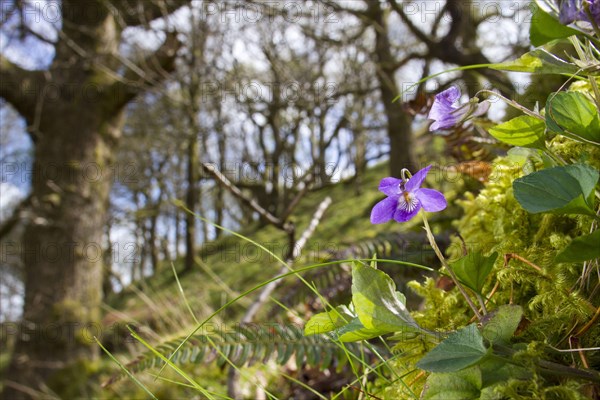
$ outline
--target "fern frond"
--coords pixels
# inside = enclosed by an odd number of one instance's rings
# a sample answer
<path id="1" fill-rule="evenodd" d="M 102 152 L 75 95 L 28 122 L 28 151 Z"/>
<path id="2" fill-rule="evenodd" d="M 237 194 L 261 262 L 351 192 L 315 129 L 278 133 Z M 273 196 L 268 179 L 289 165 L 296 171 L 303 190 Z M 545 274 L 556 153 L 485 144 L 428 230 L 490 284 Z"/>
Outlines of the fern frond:
<path id="1" fill-rule="evenodd" d="M 179 365 L 191 363 L 214 362 L 222 368 L 228 361 L 237 366 L 251 365 L 257 362 L 265 363 L 272 360 L 283 366 L 294 357 L 298 369 L 305 365 L 323 370 L 335 366 L 339 371 L 348 361 L 348 353 L 358 357 L 368 353 L 357 343 L 340 344 L 327 335 L 316 335 L 304 336 L 302 328 L 297 325 L 267 324 L 240 324 L 217 331 L 193 335 L 171 359 L 174 364 Z M 151 352 L 146 352 L 125 366 L 129 372 L 136 373 L 162 366 L 162 360 Z M 155 350 L 167 357 L 171 355 L 183 340 L 184 336 L 158 345 Z M 112 377 L 105 385 L 110 385 L 125 375 L 121 374 Z"/>

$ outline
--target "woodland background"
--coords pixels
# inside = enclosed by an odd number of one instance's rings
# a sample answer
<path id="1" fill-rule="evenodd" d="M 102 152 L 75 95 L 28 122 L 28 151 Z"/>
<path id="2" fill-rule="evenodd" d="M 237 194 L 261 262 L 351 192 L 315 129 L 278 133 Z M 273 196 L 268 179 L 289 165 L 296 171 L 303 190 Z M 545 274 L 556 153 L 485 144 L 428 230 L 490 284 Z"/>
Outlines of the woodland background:
<path id="1" fill-rule="evenodd" d="M 446 132 L 445 136 L 430 134 L 426 115 L 433 93 L 456 84 L 470 97 L 483 88 L 492 88 L 526 106 L 533 92 L 548 92 L 562 82 L 552 78 L 537 82 L 488 69 L 455 71 L 418 84 L 421 78 L 458 66 L 504 61 L 528 50 L 527 32 L 535 6 L 523 1 L 341 1 L 221 2 L 170 0 L 109 0 L 63 1 L 2 0 L 0 38 L 1 241 L 2 363 L 5 398 L 19 398 L 50 390 L 79 396 L 98 389 L 97 384 L 61 378 L 58 372 L 99 359 L 100 348 L 84 334 L 92 325 L 107 337 L 112 350 L 136 353 L 129 341 L 109 329 L 131 323 L 155 341 L 184 330 L 194 322 L 182 314 L 171 265 L 176 271 L 192 302 L 203 316 L 238 294 L 251 282 L 257 283 L 278 273 L 273 261 L 216 226 L 244 233 L 285 259 L 320 260 L 327 257 L 371 256 L 376 249 L 399 248 L 414 258 L 431 257 L 428 247 L 409 233 L 394 234 L 391 226 L 369 227 L 368 212 L 377 199 L 376 185 L 383 176 L 399 176 L 403 167 L 414 171 L 434 160 L 439 166 L 434 179 L 442 186 L 459 176 L 461 162 L 490 161 L 496 154 L 484 146 L 485 132 Z M 311 306 L 307 296 L 287 287 L 285 304 Z M 226 318 L 254 320 L 250 301 Z M 344 291 L 343 277 L 329 276 L 331 291 Z M 495 104 L 488 117 L 499 121 L 507 110 Z M 320 226 L 306 229 L 321 206 Z M 451 228 L 448 220 L 436 221 L 445 233 Z M 286 314 L 281 310 L 262 310 L 261 314 Z M 215 371 L 211 382 L 225 379 Z M 477 187 L 476 178 L 466 184 Z"/>

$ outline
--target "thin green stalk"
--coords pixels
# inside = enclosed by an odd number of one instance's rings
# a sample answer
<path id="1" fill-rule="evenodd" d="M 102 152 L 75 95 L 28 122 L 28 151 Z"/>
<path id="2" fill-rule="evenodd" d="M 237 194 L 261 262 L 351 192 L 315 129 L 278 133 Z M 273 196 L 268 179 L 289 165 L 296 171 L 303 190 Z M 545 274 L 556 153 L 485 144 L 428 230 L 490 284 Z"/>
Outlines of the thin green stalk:
<path id="1" fill-rule="evenodd" d="M 194 313 L 189 302 L 188 302 L 183 289 L 179 280 L 175 267 L 173 263 L 171 263 L 171 265 L 176 282 L 181 296 L 189 312 L 196 324 L 200 323 L 199 322 Z"/>
<path id="2" fill-rule="evenodd" d="M 479 312 L 478 309 L 464 288 L 460 283 L 457 277 L 452 269 L 445 259 L 436 242 L 435 243 L 435 238 L 428 223 L 427 217 L 425 215 L 424 211 L 421 212 L 423 218 L 424 224 L 428 239 L 438 258 L 442 264 L 448 271 L 450 275 L 456 286 L 459 290 L 476 316 L 478 320 L 482 320 L 482 316 Z"/>
<path id="3" fill-rule="evenodd" d="M 494 91 L 486 89 L 482 89 L 475 94 L 475 98 L 480 93 L 486 93 L 490 94 L 499 98 L 507 104 L 519 110 L 525 114 L 540 120 L 545 121 L 545 118 L 540 114 L 530 110 L 527 108 L 521 105 L 517 102 L 513 100 L 509 99 L 498 93 Z"/>
<path id="4" fill-rule="evenodd" d="M 465 66 L 458 67 L 449 69 L 430 75 L 421 79 L 405 89 L 405 92 L 409 92 L 415 87 L 428 80 L 442 75 L 447 73 L 467 70 L 476 69 L 487 68 L 496 64 L 492 63 L 485 64 L 477 64 Z M 395 102 L 402 97 L 402 92 L 391 101 Z"/>
<path id="5" fill-rule="evenodd" d="M 562 376 L 567 376 L 572 378 L 581 379 L 597 383 L 600 383 L 600 374 L 598 371 L 586 369 L 581 369 L 572 367 L 546 360 L 537 360 L 536 365 L 537 370 L 541 373 Z M 493 356 L 515 365 L 521 365 L 512 361 L 512 357 L 516 352 L 516 351 L 506 346 L 499 345 L 495 344 L 494 348 L 498 353 L 493 354 Z"/>
<path id="6" fill-rule="evenodd" d="M 476 293 L 476 297 L 478 301 L 480 304 L 483 314 L 485 315 L 488 313 L 487 310 L 484 299 L 483 298 L 479 293 Z"/>
<path id="7" fill-rule="evenodd" d="M 168 365 L 175 370 L 175 372 L 190 383 L 197 390 L 209 399 L 213 399 L 214 397 L 191 377 L 187 373 L 181 369 L 170 360 L 158 351 L 148 343 L 132 329 L 128 326 L 131 336 L 143 345 L 155 355 L 165 362 L 167 366 Z"/>
<path id="8" fill-rule="evenodd" d="M 140 381 L 119 361 L 104 347 L 97 337 L 93 338 L 100 347 L 109 357 L 112 361 L 116 363 L 123 372 L 139 387 L 143 390 L 154 400 L 158 400 L 158 398 Z"/>

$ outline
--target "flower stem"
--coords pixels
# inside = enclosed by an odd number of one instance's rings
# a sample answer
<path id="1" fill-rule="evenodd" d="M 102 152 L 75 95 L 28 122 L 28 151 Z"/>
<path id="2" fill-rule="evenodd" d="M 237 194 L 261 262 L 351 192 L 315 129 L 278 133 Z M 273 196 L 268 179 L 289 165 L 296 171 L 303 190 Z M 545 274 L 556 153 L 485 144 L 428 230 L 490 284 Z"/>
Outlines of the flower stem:
<path id="1" fill-rule="evenodd" d="M 521 105 L 517 102 L 507 98 L 500 94 L 494 91 L 486 89 L 482 89 L 474 95 L 476 96 L 480 93 L 487 93 L 491 95 L 499 98 L 507 104 L 523 112 L 523 113 L 540 120 L 545 122 L 545 118 L 540 114 L 530 110 L 527 108 Z"/>
<path id="2" fill-rule="evenodd" d="M 424 225 L 430 245 L 431 245 L 439 260 L 449 273 L 456 286 L 459 290 L 467 302 L 470 307 L 479 321 L 482 317 L 477 307 L 467 293 L 463 286 L 459 282 L 457 277 L 452 269 L 447 262 L 441 251 L 438 247 L 426 217 L 424 211 L 420 214 L 422 214 Z"/>
<path id="3" fill-rule="evenodd" d="M 487 310 L 485 302 L 483 298 L 480 294 L 476 293 L 476 295 L 477 299 L 480 304 L 482 312 L 485 316 L 487 314 Z"/>
<path id="4" fill-rule="evenodd" d="M 548 374 L 566 377 L 565 376 L 591 381 L 596 383 L 600 383 L 600 373 L 597 371 L 589 369 L 583 369 L 571 367 L 551 361 L 540 359 L 538 359 L 535 366 L 538 371 L 543 374 Z M 494 348 L 495 352 L 491 355 L 515 365 L 522 365 L 516 362 L 513 357 L 517 352 L 513 349 L 502 345 L 494 344 Z"/>

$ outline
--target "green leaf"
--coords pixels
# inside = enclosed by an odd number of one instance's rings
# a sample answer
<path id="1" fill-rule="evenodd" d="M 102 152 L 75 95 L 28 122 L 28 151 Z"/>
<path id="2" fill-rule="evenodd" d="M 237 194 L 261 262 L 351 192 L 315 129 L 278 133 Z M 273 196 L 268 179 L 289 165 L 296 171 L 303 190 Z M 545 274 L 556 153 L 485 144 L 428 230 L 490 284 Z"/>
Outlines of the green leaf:
<path id="1" fill-rule="evenodd" d="M 351 342 L 370 339 L 376 337 L 380 336 L 384 334 L 389 333 L 389 331 L 382 331 L 378 329 L 371 329 L 365 328 L 358 318 L 354 318 L 351 322 L 344 326 L 336 330 L 334 333 L 341 342 Z"/>
<path id="2" fill-rule="evenodd" d="M 402 330 L 421 330 L 406 308 L 404 296 L 396 290 L 393 280 L 383 272 L 373 268 L 355 262 L 352 272 L 353 279 L 352 288 L 352 300 L 357 316 L 364 327 L 382 332 L 392 332 Z"/>
<path id="3" fill-rule="evenodd" d="M 577 30 L 566 26 L 562 24 L 556 19 L 538 7 L 532 17 L 530 28 L 530 40 L 532 45 L 537 47 L 545 44 L 555 39 L 560 39 L 579 34 Z"/>
<path id="4" fill-rule="evenodd" d="M 501 385 L 506 383 L 511 379 L 517 379 L 524 380 L 531 379 L 532 375 L 532 371 L 522 366 L 515 365 L 500 358 L 488 358 L 475 367 L 480 369 L 482 377 L 482 385 L 484 389 L 482 391 L 482 398 L 491 398 L 489 397 L 484 397 L 485 389 L 492 387 L 499 384 Z"/>
<path id="5" fill-rule="evenodd" d="M 550 95 L 546 104 L 546 121 L 549 129 L 555 132 L 563 134 L 567 131 L 588 140 L 600 143 L 600 116 L 596 105 L 584 94 L 580 92 L 559 92 Z"/>
<path id="6" fill-rule="evenodd" d="M 489 129 L 490 134 L 497 139 L 505 143 L 516 146 L 541 149 L 545 149 L 545 122 L 538 119 L 527 115 L 523 115 Z"/>
<path id="7" fill-rule="evenodd" d="M 565 61 L 557 57 L 543 48 L 540 48 L 529 52 L 520 57 L 516 60 L 502 63 L 492 64 L 489 68 L 500 70 L 518 72 L 525 72 L 541 74 L 576 74 L 581 70 L 577 65 Z"/>
<path id="8" fill-rule="evenodd" d="M 575 165 L 562 166 L 546 169 L 532 173 L 524 177 L 516 179 L 513 183 L 513 188 L 515 197 L 522 207 L 530 213 L 550 212 L 561 214 L 582 214 L 595 216 L 594 212 L 588 203 L 599 177 L 598 171 L 590 166 L 583 164 L 573 164 Z"/>
<path id="9" fill-rule="evenodd" d="M 424 356 L 416 365 L 418 368 L 433 372 L 451 372 L 458 371 L 478 363 L 487 354 L 487 350 L 483 342 L 483 338 L 474 323 L 452 334 L 445 340 Z"/>
<path id="10" fill-rule="evenodd" d="M 493 313 L 491 318 L 488 322 L 484 324 L 483 331 L 483 337 L 491 343 L 508 343 L 519 326 L 523 313 L 522 308 L 517 305 L 504 305 L 499 307 L 499 309 Z"/>
<path id="11" fill-rule="evenodd" d="M 313 315 L 311 319 L 306 324 L 304 327 L 304 335 L 316 335 L 320 333 L 325 333 L 330 332 L 343 326 L 354 319 L 355 317 L 346 306 L 337 306 L 334 310 L 328 311 Z"/>
<path id="12" fill-rule="evenodd" d="M 451 264 L 453 270 L 461 282 L 468 287 L 478 293 L 480 293 L 482 289 L 486 279 L 491 271 L 497 258 L 498 254 L 494 252 L 490 256 L 486 257 L 479 252 L 472 252 Z"/>
<path id="13" fill-rule="evenodd" d="M 421 396 L 421 400 L 446 400 L 451 399 L 472 400 L 479 399 L 482 386 L 482 375 L 479 368 L 475 367 L 458 372 L 452 373 L 434 373 L 429 376 L 425 384 L 424 390 Z"/>
<path id="14" fill-rule="evenodd" d="M 569 244 L 560 254 L 558 254 L 555 260 L 557 262 L 581 262 L 597 258 L 600 258 L 600 229 L 596 229 L 593 233 L 575 238 Z"/>

